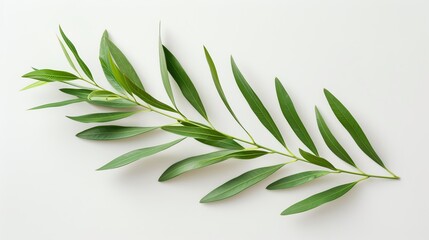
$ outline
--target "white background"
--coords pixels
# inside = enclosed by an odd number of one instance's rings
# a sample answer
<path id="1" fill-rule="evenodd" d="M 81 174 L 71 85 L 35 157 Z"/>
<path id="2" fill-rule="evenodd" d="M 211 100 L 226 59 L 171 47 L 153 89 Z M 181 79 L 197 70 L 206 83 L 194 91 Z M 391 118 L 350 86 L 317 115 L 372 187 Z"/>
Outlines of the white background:
<path id="1" fill-rule="evenodd" d="M 427 228 L 428 206 L 428 149 L 429 8 L 429 1 L 373 1 L 248 1 L 219 0 L 215 1 L 72 1 L 54 0 L 32 1 L 2 0 L 1 5 L 1 68 L 0 240 L 34 239 L 351 239 L 429 239 Z M 211 51 L 231 105 L 259 142 L 280 149 L 279 145 L 257 120 L 243 99 L 233 80 L 228 57 L 233 54 L 240 68 L 272 114 L 293 151 L 302 145 L 289 128 L 278 107 L 274 87 L 274 77 L 279 77 L 289 91 L 321 154 L 343 168 L 348 168 L 330 153 L 319 134 L 315 123 L 314 104 L 318 105 L 333 131 L 359 165 L 368 172 L 385 174 L 360 152 L 350 137 L 333 116 L 324 98 L 322 89 L 326 87 L 342 100 L 360 122 L 379 154 L 390 169 L 402 177 L 400 181 L 373 179 L 363 182 L 341 199 L 307 213 L 285 217 L 280 216 L 281 211 L 295 202 L 320 191 L 357 178 L 338 175 L 325 177 L 309 185 L 285 191 L 270 192 L 264 189 L 267 184 L 283 176 L 302 170 L 316 169 L 299 163 L 286 167 L 262 183 L 236 197 L 214 204 L 204 205 L 197 203 L 202 196 L 225 181 L 253 168 L 281 162 L 287 160 L 273 155 L 250 161 L 232 160 L 184 175 L 166 183 L 157 183 L 158 176 L 171 164 L 188 156 L 209 151 L 210 147 L 188 140 L 162 153 L 117 170 L 98 172 L 94 170 L 122 153 L 138 148 L 163 143 L 177 137 L 159 131 L 129 140 L 113 142 L 91 142 L 76 138 L 74 134 L 91 126 L 71 121 L 63 116 L 84 114 L 105 110 L 81 104 L 50 110 L 26 111 L 29 107 L 69 98 L 56 90 L 60 85 L 45 86 L 31 91 L 18 92 L 31 81 L 19 78 L 32 67 L 70 70 L 56 38 L 58 24 L 62 25 L 91 69 L 96 79 L 106 86 L 98 61 L 98 45 L 103 30 L 108 29 L 112 38 L 131 60 L 147 89 L 158 98 L 167 101 L 159 75 L 157 44 L 159 20 L 163 24 L 162 33 L 165 44 L 176 54 L 192 78 L 215 126 L 226 132 L 246 137 L 229 115 L 216 94 L 202 50 L 203 43 Z M 172 122 L 149 112 L 124 120 L 122 124 L 149 126 Z M 201 119 L 185 101 L 179 100 L 180 107 L 194 119 Z M 175 91 L 177 98 L 181 98 L 180 92 Z"/>

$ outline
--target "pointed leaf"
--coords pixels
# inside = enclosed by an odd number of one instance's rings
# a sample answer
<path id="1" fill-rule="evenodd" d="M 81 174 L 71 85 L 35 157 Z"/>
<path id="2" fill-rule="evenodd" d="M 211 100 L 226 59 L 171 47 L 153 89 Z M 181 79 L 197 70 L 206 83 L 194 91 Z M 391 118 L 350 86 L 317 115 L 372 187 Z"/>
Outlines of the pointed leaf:
<path id="1" fill-rule="evenodd" d="M 119 108 L 125 108 L 136 107 L 139 106 L 135 103 L 121 97 L 116 94 L 109 91 L 101 90 L 95 90 L 88 95 L 88 102 L 92 104 L 106 107 Z"/>
<path id="2" fill-rule="evenodd" d="M 230 106 L 225 95 L 219 79 L 217 71 L 214 63 L 207 49 L 204 47 L 205 56 L 209 66 L 214 84 L 221 99 L 228 110 L 238 124 L 247 132 L 244 127 L 238 119 L 234 112 Z"/>
<path id="3" fill-rule="evenodd" d="M 176 134 L 189 137 L 202 139 L 213 140 L 218 140 L 227 139 L 228 137 L 221 133 L 215 130 L 198 127 L 184 126 L 165 126 L 160 128 L 164 129 L 163 130 Z"/>
<path id="4" fill-rule="evenodd" d="M 184 138 L 176 140 L 165 144 L 150 147 L 138 149 L 127 153 L 116 158 L 107 164 L 96 170 L 104 170 L 118 168 L 136 161 L 142 158 L 153 155 L 157 153 L 167 149 L 173 146 L 183 140 Z"/>
<path id="5" fill-rule="evenodd" d="M 72 99 L 58 102 L 50 103 L 42 105 L 35 107 L 34 107 L 28 110 L 34 110 L 47 108 L 58 107 L 69 105 L 71 104 L 86 101 L 83 99 L 79 99 L 79 98 L 77 99 Z"/>
<path id="6" fill-rule="evenodd" d="M 124 93 L 124 89 L 117 83 L 113 75 L 112 70 L 110 66 L 109 60 L 110 52 L 107 43 L 108 36 L 108 32 L 104 31 L 100 44 L 99 57 L 100 62 L 105 76 L 108 81 L 112 87 L 121 93 Z"/>
<path id="7" fill-rule="evenodd" d="M 124 90 L 130 94 L 132 93 L 127 80 L 125 76 L 120 70 L 114 61 L 111 55 L 109 55 L 107 56 L 108 60 L 110 69 L 113 76 L 115 80 Z"/>
<path id="8" fill-rule="evenodd" d="M 318 156 L 316 156 L 301 149 L 299 149 L 299 151 L 302 157 L 308 161 L 313 164 L 327 168 L 334 170 L 336 170 L 336 169 L 330 162 L 323 158 Z"/>
<path id="9" fill-rule="evenodd" d="M 63 52 L 69 64 L 73 69 L 74 70 L 77 72 L 78 72 L 77 69 L 74 64 L 68 52 L 63 43 L 58 36 L 57 38 L 59 42 Z"/>
<path id="10" fill-rule="evenodd" d="M 295 187 L 312 181 L 316 179 L 317 178 L 324 176 L 330 173 L 329 171 L 305 171 L 307 172 L 303 172 L 291 175 L 280 179 L 274 182 L 267 186 L 268 191 L 269 190 L 273 190 L 284 189 Z"/>
<path id="11" fill-rule="evenodd" d="M 159 179 L 159 181 L 165 181 L 171 179 L 189 171 L 202 168 L 207 166 L 221 162 L 230 158 L 234 158 L 235 157 L 244 159 L 248 159 L 250 156 L 243 152 L 252 151 L 251 155 L 252 153 L 254 157 L 260 156 L 264 154 L 258 154 L 254 152 L 256 150 L 222 150 L 218 151 L 200 155 L 187 158 L 172 165 L 163 173 Z"/>
<path id="12" fill-rule="evenodd" d="M 233 72 L 234 77 L 239 88 L 249 105 L 253 111 L 260 121 L 283 146 L 286 146 L 285 142 L 279 130 L 271 116 L 259 98 L 248 83 L 238 68 L 231 56 L 231 64 Z"/>
<path id="13" fill-rule="evenodd" d="M 364 133 L 362 129 L 358 123 L 352 115 L 342 103 L 333 95 L 329 91 L 325 89 L 324 92 L 327 99 L 332 110 L 337 118 L 344 127 L 349 133 L 352 137 L 356 143 L 366 155 L 367 155 L 379 165 L 385 168 L 384 164 L 371 145 L 368 139 Z"/>
<path id="14" fill-rule="evenodd" d="M 124 54 L 122 52 L 107 36 L 105 39 L 110 52 L 115 62 L 122 73 L 132 82 L 137 86 L 142 89 L 144 90 L 143 84 L 142 83 L 135 70 Z"/>
<path id="15" fill-rule="evenodd" d="M 284 87 L 278 78 L 275 79 L 275 84 L 277 95 L 281 110 L 284 116 L 288 122 L 294 132 L 297 136 L 314 154 L 318 155 L 318 151 L 300 118 L 296 110 L 292 100 Z"/>
<path id="16" fill-rule="evenodd" d="M 310 210 L 326 203 L 334 200 L 344 195 L 355 186 L 357 182 L 353 182 L 338 186 L 322 192 L 314 195 L 299 202 L 294 204 L 282 212 L 281 215 L 289 215 L 298 213 Z"/>
<path id="17" fill-rule="evenodd" d="M 37 81 L 33 83 L 28 85 L 20 90 L 21 91 L 27 90 L 33 88 L 41 86 L 46 84 L 49 82 L 43 81 Z"/>
<path id="18" fill-rule="evenodd" d="M 47 69 L 41 69 L 39 70 L 35 70 L 26 74 L 21 77 L 25 78 L 29 78 L 47 82 L 58 81 L 67 81 L 74 80 L 78 79 L 78 77 L 71 73 L 63 71 Z"/>
<path id="19" fill-rule="evenodd" d="M 247 189 L 261 181 L 265 179 L 285 165 L 283 164 L 259 168 L 249 171 L 233 179 L 232 179 L 213 190 L 200 200 L 201 203 L 205 203 L 217 201 L 225 199 L 233 196 Z"/>
<path id="20" fill-rule="evenodd" d="M 175 56 L 164 46 L 165 60 L 166 58 L 167 66 L 168 70 L 173 78 L 175 80 L 184 96 L 195 109 L 206 119 L 208 119 L 207 114 L 204 107 L 199 95 L 194 85 L 189 77 Z"/>
<path id="21" fill-rule="evenodd" d="M 334 154 L 345 162 L 355 167 L 356 167 L 355 163 L 346 151 L 337 140 L 330 130 L 318 109 L 317 110 L 317 106 L 315 109 L 316 113 L 316 117 L 319 130 L 325 142 L 328 147 Z"/>
<path id="22" fill-rule="evenodd" d="M 177 112 L 175 109 L 160 101 L 153 97 L 144 90 L 138 87 L 133 83 L 132 82 L 128 82 L 128 86 L 132 93 L 148 104 L 154 107 L 164 110 L 172 112 Z"/>
<path id="23" fill-rule="evenodd" d="M 75 96 L 79 98 L 87 99 L 89 95 L 90 94 L 94 91 L 90 89 L 85 89 L 67 88 L 61 88 L 63 89 L 58 89 L 62 92 L 70 95 Z"/>
<path id="24" fill-rule="evenodd" d="M 169 78 L 169 76 L 167 64 L 161 37 L 161 27 L 159 27 L 159 47 L 158 45 L 159 50 L 159 54 L 160 70 L 163 84 L 168 96 L 175 107 L 175 101 Z"/>
<path id="25" fill-rule="evenodd" d="M 69 118 L 76 121 L 84 123 L 106 122 L 114 121 L 128 117 L 138 112 L 107 112 L 105 113 L 100 113 L 90 114 L 78 116 L 66 116 Z"/>
<path id="26" fill-rule="evenodd" d="M 197 138 L 194 140 L 196 140 L 204 144 L 221 148 L 225 149 L 236 150 L 245 149 L 241 145 L 232 139 L 213 140 L 201 139 Z"/>
<path id="27" fill-rule="evenodd" d="M 157 129 L 157 127 L 129 127 L 109 125 L 107 126 L 99 126 L 88 129 L 81 132 L 76 135 L 77 137 L 90 140 L 114 140 L 128 138 L 136 136 L 153 130 Z"/>
<path id="28" fill-rule="evenodd" d="M 64 41 L 71 51 L 75 57 L 79 65 L 85 74 L 86 75 L 92 80 L 93 80 L 93 78 L 92 74 L 87 66 L 81 58 L 78 53 L 77 50 L 74 45 L 68 38 L 63 31 L 60 25 L 59 28 L 62 37 Z"/>

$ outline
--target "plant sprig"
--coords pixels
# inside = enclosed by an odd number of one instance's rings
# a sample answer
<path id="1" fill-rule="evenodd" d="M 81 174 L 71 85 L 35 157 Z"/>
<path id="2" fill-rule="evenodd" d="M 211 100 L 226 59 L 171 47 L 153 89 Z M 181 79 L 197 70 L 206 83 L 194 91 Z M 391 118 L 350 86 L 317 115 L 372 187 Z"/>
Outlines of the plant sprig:
<path id="1" fill-rule="evenodd" d="M 240 138 L 223 132 L 213 126 L 198 92 L 191 79 L 173 53 L 164 45 L 159 36 L 159 58 L 162 81 L 172 106 L 157 99 L 146 91 L 134 68 L 123 53 L 109 38 L 107 31 L 103 34 L 100 45 L 100 62 L 107 80 L 116 92 L 108 90 L 97 83 L 94 79 L 91 72 L 76 50 L 75 46 L 60 27 L 60 34 L 65 44 L 59 39 L 63 51 L 74 73 L 49 69 L 35 69 L 22 77 L 38 80 L 23 89 L 24 90 L 44 85 L 53 82 L 59 82 L 74 87 L 60 89 L 63 93 L 75 97 L 64 101 L 45 104 L 31 109 L 58 107 L 81 102 L 115 109 L 115 111 L 88 114 L 68 117 L 73 120 L 85 123 L 111 122 L 144 112 L 154 112 L 175 121 L 168 125 L 162 126 L 135 126 L 101 125 L 79 132 L 77 136 L 84 139 L 102 141 L 129 138 L 159 129 L 183 137 L 164 144 L 139 149 L 123 154 L 97 170 L 104 170 L 118 168 L 167 149 L 179 143 L 186 138 L 192 138 L 204 144 L 216 147 L 218 150 L 200 155 L 189 157 L 173 164 L 160 176 L 159 181 L 166 181 L 186 173 L 231 159 L 253 159 L 269 154 L 275 154 L 290 159 L 278 164 L 254 169 L 246 172 L 224 183 L 203 197 L 200 202 L 205 203 L 222 200 L 236 195 L 269 177 L 283 167 L 296 162 L 302 162 L 327 170 L 315 170 L 298 173 L 286 176 L 268 185 L 267 190 L 282 190 L 303 185 L 330 174 L 345 174 L 361 176 L 358 180 L 331 188 L 307 198 L 283 210 L 282 215 L 288 215 L 306 211 L 314 208 L 343 196 L 358 183 L 369 178 L 399 179 L 400 178 L 389 170 L 374 149 L 359 124 L 349 111 L 332 93 L 325 89 L 324 93 L 333 113 L 361 150 L 372 160 L 387 171 L 388 175 L 374 175 L 362 171 L 332 133 L 319 110 L 315 108 L 317 123 L 321 135 L 328 148 L 341 160 L 357 170 L 349 171 L 335 167 L 333 163 L 320 156 L 316 146 L 300 117 L 289 94 L 279 79 L 275 78 L 275 88 L 281 111 L 292 130 L 310 152 L 299 148 L 299 155 L 289 149 L 283 136 L 272 117 L 231 57 L 231 67 L 237 86 L 251 109 L 262 124 L 284 148 L 284 150 L 276 150 L 256 141 L 240 121 L 230 105 L 224 92 L 213 60 L 208 50 L 204 46 L 204 52 L 215 87 L 222 101 L 230 114 L 247 135 L 249 139 Z M 184 97 L 207 122 L 203 123 L 188 119 L 179 109 L 175 101 L 170 80 L 170 75 L 177 84 Z M 81 75 L 70 55 L 70 50 L 77 64 L 86 76 Z"/>

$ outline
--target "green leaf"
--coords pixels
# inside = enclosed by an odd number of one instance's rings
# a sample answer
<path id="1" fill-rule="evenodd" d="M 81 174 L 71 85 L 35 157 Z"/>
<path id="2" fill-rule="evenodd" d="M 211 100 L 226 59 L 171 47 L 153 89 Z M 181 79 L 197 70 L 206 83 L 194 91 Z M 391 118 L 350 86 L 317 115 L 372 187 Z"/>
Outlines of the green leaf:
<path id="1" fill-rule="evenodd" d="M 116 158 L 110 162 L 98 169 L 96 170 L 104 170 L 118 168 L 136 161 L 142 158 L 153 155 L 169 148 L 180 142 L 186 138 L 182 138 L 182 139 L 175 140 L 171 142 L 164 144 L 150 147 L 138 149 L 127 153 Z"/>
<path id="2" fill-rule="evenodd" d="M 81 132 L 76 135 L 77 137 L 90 140 L 115 140 L 133 137 L 153 130 L 157 129 L 157 127 L 131 127 L 119 126 L 110 125 L 106 126 L 99 126 L 88 129 Z"/>
<path id="3" fill-rule="evenodd" d="M 334 200 L 342 196 L 348 192 L 352 188 L 358 183 L 356 182 L 352 182 L 350 183 L 344 184 L 330 189 L 314 195 L 299 202 L 294 204 L 282 212 L 281 215 L 289 215 L 307 211 Z"/>
<path id="4" fill-rule="evenodd" d="M 121 98 L 121 97 L 116 94 L 109 91 L 101 90 L 95 90 L 88 95 L 88 102 L 92 104 L 106 107 L 119 108 L 127 108 L 139 106 L 137 104 L 126 99 Z"/>
<path id="5" fill-rule="evenodd" d="M 110 52 L 118 67 L 123 74 L 132 82 L 137 86 L 140 88 L 144 90 L 144 88 L 142 83 L 136 72 L 131 64 L 126 57 L 118 47 L 107 37 L 105 39 Z"/>
<path id="6" fill-rule="evenodd" d="M 124 93 L 124 89 L 117 83 L 113 75 L 109 60 L 110 52 L 107 43 L 108 36 L 108 32 L 104 31 L 100 44 L 99 59 L 105 76 L 108 81 L 112 87 L 121 93 Z"/>
<path id="7" fill-rule="evenodd" d="M 240 71 L 235 63 L 234 59 L 231 56 L 231 64 L 233 72 L 234 77 L 239 88 L 249 105 L 262 124 L 266 127 L 268 131 L 270 131 L 275 138 L 284 146 L 286 146 L 285 142 L 279 130 L 271 116 L 268 111 L 246 80 Z"/>
<path id="8" fill-rule="evenodd" d="M 328 147 L 334 154 L 345 162 L 355 167 L 356 167 L 356 165 L 352 159 L 346 151 L 337 140 L 330 130 L 318 109 L 317 110 L 317 106 L 315 109 L 317 122 L 319 130 L 325 142 Z"/>
<path id="9" fill-rule="evenodd" d="M 268 191 L 269 190 L 273 190 L 284 189 L 295 187 L 312 181 L 316 179 L 317 178 L 324 176 L 330 173 L 329 171 L 305 171 L 307 172 L 303 172 L 291 175 L 280 179 L 274 182 L 267 186 Z"/>
<path id="10" fill-rule="evenodd" d="M 79 116 L 66 116 L 69 118 L 76 121 L 84 123 L 106 122 L 114 121 L 128 117 L 138 112 L 107 112 L 105 113 L 100 113 L 90 114 Z"/>
<path id="11" fill-rule="evenodd" d="M 35 107 L 34 107 L 28 110 L 34 110 L 47 108 L 58 107 L 69 105 L 71 104 L 86 101 L 83 99 L 79 99 L 79 98 L 77 99 L 72 99 L 58 102 L 50 103 L 42 105 Z"/>
<path id="12" fill-rule="evenodd" d="M 225 149 L 236 150 L 244 149 L 241 145 L 232 139 L 213 140 L 201 139 L 197 138 L 194 140 L 196 140 L 204 144 L 221 148 Z"/>
<path id="13" fill-rule="evenodd" d="M 164 129 L 163 130 L 176 134 L 189 137 L 202 139 L 213 140 L 220 140 L 228 138 L 228 137 L 221 133 L 215 130 L 198 127 L 186 126 L 165 126 L 160 128 Z"/>
<path id="14" fill-rule="evenodd" d="M 109 66 L 113 76 L 116 81 L 124 90 L 130 94 L 132 93 L 127 80 L 125 76 L 120 70 L 114 61 L 111 55 L 108 55 Z"/>
<path id="15" fill-rule="evenodd" d="M 142 89 L 138 87 L 133 83 L 132 82 L 128 82 L 128 86 L 133 94 L 135 95 L 148 104 L 154 107 L 164 110 L 172 112 L 177 112 L 175 109 L 160 101 L 153 97 L 145 91 Z"/>
<path id="16" fill-rule="evenodd" d="M 364 133 L 362 129 L 358 123 L 352 115 L 342 103 L 333 95 L 329 91 L 325 89 L 324 92 L 327 99 L 332 110 L 337 118 L 344 127 L 349 133 L 352 137 L 356 143 L 361 149 L 362 151 L 379 165 L 385 168 L 384 164 L 371 145 L 368 139 Z"/>
<path id="17" fill-rule="evenodd" d="M 299 149 L 299 151 L 302 157 L 308 161 L 313 164 L 327 168 L 334 170 L 336 170 L 336 169 L 330 162 L 323 158 L 312 154 L 305 151 L 301 149 Z"/>
<path id="18" fill-rule="evenodd" d="M 90 94 L 94 91 L 90 89 L 85 89 L 67 88 L 61 88 L 63 89 L 58 89 L 62 92 L 70 95 L 75 96 L 79 98 L 87 99 L 89 95 Z"/>
<path id="19" fill-rule="evenodd" d="M 27 90 L 33 88 L 41 86 L 46 84 L 49 82 L 43 81 L 37 81 L 33 83 L 28 85 L 20 90 L 21 91 Z"/>
<path id="20" fill-rule="evenodd" d="M 314 154 L 318 155 L 318 151 L 300 118 L 296 110 L 292 100 L 284 87 L 278 78 L 276 78 L 275 81 L 276 92 L 281 110 L 284 116 L 294 132 L 297 136 Z"/>
<path id="21" fill-rule="evenodd" d="M 217 201 L 225 199 L 233 196 L 247 189 L 261 181 L 265 179 L 285 165 L 280 163 L 279 165 L 275 165 L 266 167 L 258 168 L 247 172 L 233 179 L 232 179 L 213 190 L 200 200 L 201 203 L 205 203 Z"/>
<path id="22" fill-rule="evenodd" d="M 39 70 L 35 70 L 26 74 L 21 77 L 25 78 L 29 78 L 47 82 L 58 81 L 67 81 L 74 80 L 78 79 L 78 77 L 71 73 L 63 71 L 47 69 L 41 69 Z"/>
<path id="23" fill-rule="evenodd" d="M 175 80 L 184 96 L 195 109 L 206 119 L 208 119 L 207 114 L 204 107 L 199 95 L 194 85 L 189 77 L 175 56 L 164 46 L 164 51 L 168 70 L 173 78 Z"/>
<path id="24" fill-rule="evenodd" d="M 93 80 L 93 78 L 92 74 L 87 66 L 81 58 L 78 53 L 77 50 L 74 45 L 68 38 L 63 31 L 60 25 L 59 28 L 62 37 L 64 41 L 71 51 L 75 57 L 79 65 L 85 74 L 86 75 L 92 80 Z"/>
<path id="25" fill-rule="evenodd" d="M 228 156 L 229 158 L 246 159 L 252 159 L 260 157 L 264 155 L 268 154 L 268 152 L 259 150 L 254 150 L 246 149 L 244 150 L 239 151 L 229 154 Z"/>
<path id="26" fill-rule="evenodd" d="M 221 162 L 230 158 L 234 158 L 236 157 L 244 159 L 248 159 L 250 156 L 243 152 L 252 151 L 253 156 L 260 156 L 263 154 L 256 154 L 254 151 L 256 150 L 221 150 L 219 151 L 213 152 L 205 154 L 195 156 L 187 158 L 176 163 L 172 165 L 163 173 L 159 179 L 159 181 L 165 181 L 171 179 L 189 171 L 202 168 L 207 166 Z"/>
<path id="27" fill-rule="evenodd" d="M 168 96 L 173 104 L 175 106 L 176 106 L 174 97 L 170 82 L 169 77 L 168 69 L 165 55 L 161 37 L 161 25 L 159 28 L 159 52 L 160 70 L 163 84 Z"/>
<path id="28" fill-rule="evenodd" d="M 204 47 L 205 56 L 209 66 L 214 84 L 221 99 L 228 110 L 238 124 L 242 127 L 245 132 L 247 132 L 247 131 L 238 119 L 228 102 L 220 82 L 216 68 L 211 56 L 210 55 L 207 49 Z"/>
<path id="29" fill-rule="evenodd" d="M 57 38 L 59 42 L 63 52 L 70 66 L 77 72 L 78 72 L 77 69 L 74 64 L 68 52 L 63 43 L 58 36 Z"/>

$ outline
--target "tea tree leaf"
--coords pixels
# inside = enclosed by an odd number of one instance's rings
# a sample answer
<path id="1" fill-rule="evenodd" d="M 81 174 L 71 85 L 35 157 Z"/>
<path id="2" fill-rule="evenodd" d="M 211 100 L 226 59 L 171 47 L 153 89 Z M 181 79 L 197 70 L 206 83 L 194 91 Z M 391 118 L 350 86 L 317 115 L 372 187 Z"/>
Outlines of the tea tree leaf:
<path id="1" fill-rule="evenodd" d="M 84 123 L 108 122 L 126 118 L 138 112 L 107 112 L 105 113 L 97 113 L 84 115 L 78 116 L 66 116 L 69 118 L 76 121 Z"/>
<path id="2" fill-rule="evenodd" d="M 167 65 L 168 70 L 173 78 L 175 80 L 184 96 L 195 109 L 206 119 L 208 119 L 208 117 L 205 109 L 198 93 L 194 85 L 188 75 L 183 68 L 175 56 L 164 46 L 163 48 Z"/>
<path id="3" fill-rule="evenodd" d="M 246 133 L 249 134 L 247 131 L 238 119 L 231 107 L 225 95 L 218 76 L 217 70 L 211 56 L 206 48 L 204 46 L 204 50 L 207 62 L 209 66 L 213 81 L 217 91 L 221 99 L 228 110 L 235 120 Z"/>
<path id="4" fill-rule="evenodd" d="M 173 104 L 175 107 L 175 101 L 169 78 L 169 76 L 167 64 L 161 37 L 161 25 L 159 28 L 159 46 L 158 44 L 159 51 L 159 55 L 160 69 L 162 81 L 165 89 L 170 100 Z"/>
<path id="5" fill-rule="evenodd" d="M 120 126 L 109 125 L 105 126 L 97 126 L 83 131 L 75 135 L 80 138 L 91 140 L 115 140 L 133 137 L 157 129 L 157 127 L 130 127 Z"/>
<path id="6" fill-rule="evenodd" d="M 362 129 L 358 123 L 352 115 L 347 109 L 335 96 L 325 89 L 324 92 L 327 100 L 332 110 L 337 118 L 343 126 L 349 133 L 362 151 L 379 165 L 384 168 L 386 167 L 371 145 L 368 139 Z"/>
<path id="7" fill-rule="evenodd" d="M 267 186 L 268 191 L 269 190 L 273 190 L 284 189 L 295 187 L 312 181 L 316 179 L 317 178 L 324 176 L 330 173 L 329 171 L 305 171 L 307 172 L 303 172 L 291 175 L 280 179 L 274 182 Z"/>
<path id="8" fill-rule="evenodd" d="M 87 99 L 89 95 L 90 94 L 94 91 L 89 89 L 85 89 L 67 88 L 61 88 L 63 89 L 58 89 L 62 92 L 70 95 L 75 96 L 79 98 Z"/>
<path id="9" fill-rule="evenodd" d="M 138 87 L 133 83 L 132 82 L 128 82 L 128 85 L 132 93 L 148 104 L 154 107 L 164 110 L 172 112 L 177 112 L 175 109 L 160 101 L 156 99 L 142 89 Z"/>
<path id="10" fill-rule="evenodd" d="M 217 141 L 215 140 L 220 140 L 228 138 L 228 137 L 222 134 L 217 131 L 211 129 L 207 129 L 198 127 L 184 126 L 163 126 L 165 127 L 160 127 L 164 130 L 176 134 L 189 137 Z"/>
<path id="11" fill-rule="evenodd" d="M 71 73 L 63 71 L 47 69 L 42 69 L 38 70 L 35 70 L 26 74 L 21 77 L 25 78 L 29 78 L 47 82 L 60 81 L 69 81 L 78 79 L 78 77 Z"/>
<path id="12" fill-rule="evenodd" d="M 135 103 L 128 100 L 124 99 L 117 95 L 109 91 L 101 90 L 97 90 L 92 92 L 88 95 L 88 102 L 92 104 L 106 107 L 119 108 L 127 108 L 135 107 L 139 106 Z"/>
<path id="13" fill-rule="evenodd" d="M 85 74 L 89 79 L 93 80 L 93 77 L 91 72 L 87 66 L 81 58 L 78 53 L 77 50 L 74 45 L 69 39 L 63 31 L 60 25 L 59 27 L 60 33 L 64 41 L 68 47 L 75 57 L 79 65 Z"/>
<path id="14" fill-rule="evenodd" d="M 319 130 L 326 144 L 331 151 L 337 156 L 345 162 L 355 167 L 356 167 L 355 163 L 346 151 L 337 140 L 330 130 L 318 109 L 317 110 L 317 106 L 315 109 L 316 113 L 316 117 Z"/>
<path id="15" fill-rule="evenodd" d="M 194 140 L 196 140 L 204 144 L 221 148 L 226 149 L 234 150 L 238 150 L 243 149 L 243 146 L 242 146 L 238 143 L 232 139 L 211 140 L 197 138 Z"/>
<path id="16" fill-rule="evenodd" d="M 299 202 L 291 206 L 282 212 L 281 215 L 289 215 L 298 213 L 310 210 L 324 204 L 334 200 L 344 195 L 355 186 L 358 182 L 353 182 L 338 186 L 322 192 L 314 195 Z"/>
<path id="17" fill-rule="evenodd" d="M 330 162 L 323 158 L 318 156 L 316 156 L 301 149 L 299 149 L 299 151 L 302 157 L 308 161 L 313 164 L 327 168 L 334 170 L 336 170 L 336 169 Z"/>
<path id="18" fill-rule="evenodd" d="M 43 81 L 37 81 L 33 83 L 28 85 L 20 90 L 21 91 L 27 90 L 30 89 L 37 87 L 42 86 L 48 83 L 49 82 Z"/>
<path id="19" fill-rule="evenodd" d="M 99 59 L 105 76 L 108 81 L 112 87 L 121 93 L 124 93 L 124 89 L 117 83 L 113 75 L 109 60 L 110 52 L 107 43 L 108 36 L 108 32 L 104 31 L 103 35 L 100 42 Z"/>
<path id="20" fill-rule="evenodd" d="M 142 83 L 135 70 L 124 54 L 122 52 L 107 36 L 104 39 L 113 58 L 118 67 L 123 74 L 132 82 L 138 87 L 144 90 L 143 84 Z"/>
<path id="21" fill-rule="evenodd" d="M 124 166 L 141 159 L 155 154 L 167 149 L 175 145 L 183 140 L 184 138 L 176 140 L 175 140 L 168 143 L 150 147 L 138 149 L 127 153 L 116 158 L 110 162 L 98 169 L 96 170 L 105 170 L 112 169 Z"/>
<path id="22" fill-rule="evenodd" d="M 86 101 L 83 99 L 79 99 L 79 98 L 77 99 L 72 99 L 58 102 L 50 103 L 42 105 L 35 107 L 34 107 L 28 110 L 34 110 L 48 108 L 59 107 L 69 105 L 71 104 Z"/>
<path id="23" fill-rule="evenodd" d="M 116 64 L 111 56 L 112 55 L 108 55 L 108 59 L 110 68 L 113 76 L 115 80 L 124 90 L 130 94 L 132 94 L 132 92 L 130 88 L 128 83 L 129 83 L 126 79 L 125 75 L 122 73 Z"/>
<path id="24" fill-rule="evenodd" d="M 277 95 L 281 110 L 284 116 L 288 122 L 294 132 L 297 136 L 314 154 L 318 155 L 318 151 L 306 129 L 299 116 L 296 110 L 292 100 L 286 90 L 281 83 L 277 77 L 275 80 L 275 84 Z"/>
<path id="25" fill-rule="evenodd" d="M 201 203 L 205 203 L 222 200 L 233 196 L 247 189 L 270 176 L 279 169 L 285 165 L 280 163 L 279 165 L 275 165 L 266 167 L 258 168 L 247 172 L 223 184 L 212 191 L 200 200 Z"/>
<path id="26" fill-rule="evenodd" d="M 187 158 L 172 165 L 163 173 L 159 179 L 159 181 L 166 181 L 189 171 L 202 168 L 211 165 L 221 162 L 230 158 L 239 157 L 250 157 L 242 153 L 249 150 L 222 150 L 218 151 L 200 155 Z"/>
<path id="27" fill-rule="evenodd" d="M 235 63 L 233 58 L 231 56 L 231 64 L 233 72 L 234 77 L 239 88 L 249 105 L 253 111 L 260 121 L 283 146 L 286 146 L 285 142 L 279 130 L 271 116 L 259 98 L 248 83 L 240 71 Z"/>
<path id="28" fill-rule="evenodd" d="M 68 52 L 63 43 L 58 36 L 57 38 L 59 42 L 63 52 L 69 64 L 73 69 L 73 71 L 74 69 L 77 73 L 78 71 L 73 62 Z"/>

